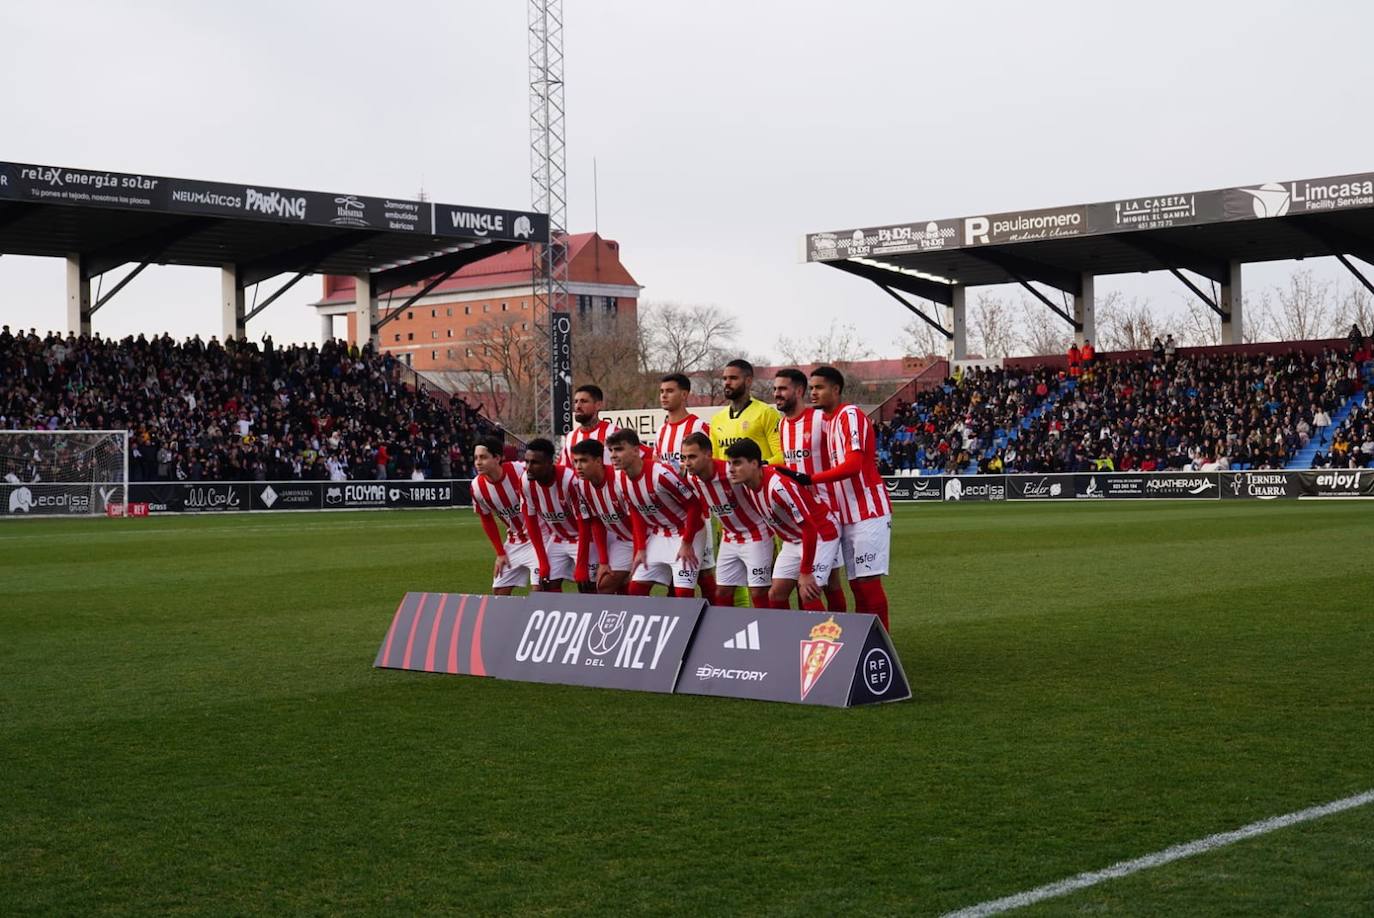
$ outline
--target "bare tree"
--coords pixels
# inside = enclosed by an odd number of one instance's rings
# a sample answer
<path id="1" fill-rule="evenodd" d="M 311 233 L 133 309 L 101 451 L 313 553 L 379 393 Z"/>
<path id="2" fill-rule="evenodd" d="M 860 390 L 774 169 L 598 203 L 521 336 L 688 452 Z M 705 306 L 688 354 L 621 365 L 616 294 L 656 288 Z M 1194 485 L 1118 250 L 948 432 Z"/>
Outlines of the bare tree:
<path id="1" fill-rule="evenodd" d="M 1011 355 L 1017 348 L 1019 335 L 1016 330 L 1015 321 L 1008 303 L 1005 299 L 986 293 L 979 293 L 974 301 L 970 326 L 971 338 L 977 351 L 987 358 L 1001 358 Z"/>
<path id="2" fill-rule="evenodd" d="M 655 372 L 681 372 L 690 375 L 718 368 L 733 348 L 739 330 L 736 320 L 719 307 L 710 305 L 689 305 L 668 302 L 641 304 L 639 317 L 644 349 L 643 369 Z"/>
<path id="3" fill-rule="evenodd" d="M 1332 282 L 1318 280 L 1310 269 L 1295 270 L 1286 285 L 1273 288 L 1277 306 L 1267 313 L 1270 328 L 1278 340 L 1304 340 L 1327 337 L 1332 331 L 1336 317 L 1332 302 Z"/>
<path id="4" fill-rule="evenodd" d="M 1194 346 L 1205 346 L 1221 344 L 1221 323 L 1218 314 L 1199 299 L 1190 296 L 1185 299 L 1185 312 L 1179 336 L 1182 344 Z"/>
<path id="5" fill-rule="evenodd" d="M 913 317 L 902 329 L 903 337 L 901 341 L 906 353 L 912 356 L 945 356 L 949 351 L 948 340 L 932 326 L 919 318 Z"/>
<path id="6" fill-rule="evenodd" d="M 1041 303 L 1022 296 L 1019 303 L 1022 329 L 1022 343 L 1029 354 L 1035 356 L 1062 354 L 1067 351 L 1073 339 L 1070 326 L 1059 316 L 1054 313 Z"/>
<path id="7" fill-rule="evenodd" d="M 1171 317 L 1159 315 L 1157 310 L 1152 309 L 1149 302 L 1133 298 L 1128 301 L 1120 291 L 1114 290 L 1096 303 L 1095 314 L 1098 341 L 1094 343 L 1105 350 L 1115 351 L 1128 350 L 1149 350 L 1155 337 L 1163 339 L 1177 330 Z"/>
<path id="8" fill-rule="evenodd" d="M 541 382 L 541 364 L 545 357 L 542 345 L 548 334 L 547 326 L 539 322 L 531 324 L 514 314 L 485 320 L 469 328 L 464 344 L 466 368 L 473 378 L 474 387 L 492 407 L 494 418 L 511 431 L 530 432 L 537 430 L 537 402 L 544 394 Z"/>
<path id="9" fill-rule="evenodd" d="M 575 320 L 573 330 L 572 368 L 574 381 L 578 384 L 595 384 L 603 390 L 607 405 L 616 408 L 637 407 L 652 403 L 654 387 L 652 379 L 659 375 L 648 373 L 644 335 L 636 317 L 617 313 L 598 313 L 592 312 Z"/>
<path id="10" fill-rule="evenodd" d="M 1374 335 L 1374 299 L 1366 288 L 1356 282 L 1351 284 L 1341 299 L 1336 323 L 1336 330 L 1339 336 L 1344 337 L 1348 332 L 1351 325 L 1357 325 L 1366 336 Z"/>
<path id="11" fill-rule="evenodd" d="M 784 362 L 802 365 L 813 363 L 838 364 L 871 358 L 873 352 L 861 339 L 855 327 L 850 324 L 840 324 L 833 319 L 826 331 L 811 338 L 794 339 L 787 336 L 779 336 L 776 346 Z"/>

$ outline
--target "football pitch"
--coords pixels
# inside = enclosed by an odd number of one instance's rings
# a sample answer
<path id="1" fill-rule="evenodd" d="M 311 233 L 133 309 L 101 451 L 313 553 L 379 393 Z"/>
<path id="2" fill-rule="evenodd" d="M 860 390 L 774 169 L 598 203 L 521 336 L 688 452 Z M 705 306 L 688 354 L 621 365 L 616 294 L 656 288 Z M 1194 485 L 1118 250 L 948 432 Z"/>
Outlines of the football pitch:
<path id="1" fill-rule="evenodd" d="M 371 664 L 399 599 L 407 590 L 487 592 L 492 554 L 470 512 L 390 512 L 21 522 L 0 526 L 5 592 L 0 604 L 0 901 L 6 914 L 581 913 L 943 914 L 1374 788 L 1374 504 L 1354 502 L 1229 502 L 1087 505 L 904 505 L 896 511 L 891 579 L 893 636 L 915 694 L 911 702 L 843 710 L 374 670 Z M 1374 912 L 1374 804 L 1303 823 L 1036 904 L 1014 914 L 1358 915 Z"/>

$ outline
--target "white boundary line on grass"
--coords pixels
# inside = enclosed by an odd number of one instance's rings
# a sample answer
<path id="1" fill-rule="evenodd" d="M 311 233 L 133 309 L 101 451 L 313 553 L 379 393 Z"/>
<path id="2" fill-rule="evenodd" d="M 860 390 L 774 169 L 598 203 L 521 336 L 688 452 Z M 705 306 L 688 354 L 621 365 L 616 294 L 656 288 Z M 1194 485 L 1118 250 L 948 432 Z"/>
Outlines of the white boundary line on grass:
<path id="1" fill-rule="evenodd" d="M 982 918 L 1019 908 L 1151 868 L 1206 852 L 1273 831 L 1369 804 L 1374 802 L 1374 789 L 1360 794 L 1252 823 L 1232 831 L 1211 835 L 1194 841 L 1176 845 L 1136 859 L 1120 862 L 1105 869 L 1081 873 L 1070 878 L 995 900 L 991 900 L 946 914 L 942 918 Z"/>

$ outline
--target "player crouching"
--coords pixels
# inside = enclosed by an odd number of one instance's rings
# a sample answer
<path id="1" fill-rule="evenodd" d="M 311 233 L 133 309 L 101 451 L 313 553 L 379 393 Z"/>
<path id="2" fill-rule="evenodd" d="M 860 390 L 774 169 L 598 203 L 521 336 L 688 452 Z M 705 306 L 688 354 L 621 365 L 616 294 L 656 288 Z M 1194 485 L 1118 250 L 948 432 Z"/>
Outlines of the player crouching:
<path id="1" fill-rule="evenodd" d="M 694 595 L 699 573 L 711 544 L 704 536 L 701 504 L 696 494 L 670 466 L 644 457 L 637 434 L 633 430 L 623 429 L 611 434 L 606 441 L 611 453 L 618 493 L 631 515 L 635 549 L 630 595 L 649 595 L 655 582 L 668 585 L 673 596 L 690 597 Z"/>
<path id="2" fill-rule="evenodd" d="M 721 523 L 722 538 L 717 558 L 715 595 L 709 598 L 718 606 L 734 606 L 736 587 L 747 585 L 753 607 L 770 608 L 768 596 L 773 568 L 773 543 L 771 531 L 767 521 L 744 486 L 732 484 L 728 476 L 727 462 L 712 458 L 712 444 L 709 436 L 699 431 L 685 435 L 680 444 L 680 455 L 683 470 L 702 503 L 704 510 Z"/>
<path id="3" fill-rule="evenodd" d="M 616 480 L 617 472 L 604 466 L 602 441 L 585 439 L 571 447 L 572 460 L 578 477 L 583 509 L 575 576 L 580 582 L 586 580 L 591 548 L 596 548 L 596 574 L 594 579 L 597 592 L 603 594 L 623 593 L 630 578 L 634 548 L 633 532 L 629 513 L 622 500 Z"/>
<path id="4" fill-rule="evenodd" d="M 816 500 L 806 489 L 771 466 L 764 466 L 758 444 L 751 440 L 738 440 L 726 449 L 731 483 L 746 487 L 757 509 L 783 544 L 774 562 L 769 599 L 771 608 L 787 608 L 791 591 L 798 590 L 803 610 L 824 611 L 822 584 L 827 581 L 831 570 L 838 562 L 840 551 L 839 532 L 828 508 Z"/>

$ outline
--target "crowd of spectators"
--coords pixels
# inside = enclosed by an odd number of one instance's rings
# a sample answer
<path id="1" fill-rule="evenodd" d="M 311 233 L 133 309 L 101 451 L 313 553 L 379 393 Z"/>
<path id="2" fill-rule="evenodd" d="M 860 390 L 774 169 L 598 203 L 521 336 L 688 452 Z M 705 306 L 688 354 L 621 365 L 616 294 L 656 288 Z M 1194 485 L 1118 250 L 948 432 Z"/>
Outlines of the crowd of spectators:
<path id="1" fill-rule="evenodd" d="M 1060 472 L 1110 470 L 1176 470 L 1279 469 L 1308 444 L 1316 443 L 1319 464 L 1364 464 L 1371 460 L 1371 395 L 1338 432 L 1332 429 L 1331 415 L 1365 385 L 1363 364 L 1370 359 L 1369 348 L 1308 354 L 1297 351 L 1261 354 L 1185 352 L 1158 342 L 1149 356 L 1132 360 L 1073 359 L 1071 368 L 969 369 L 899 409 L 892 421 L 878 427 L 880 458 L 887 471 L 958 472 Z"/>
<path id="2" fill-rule="evenodd" d="M 1001 472 L 1000 462 L 986 457 L 987 452 L 1065 385 L 1065 373 L 1051 368 L 1024 369 L 971 367 L 946 380 L 943 385 L 917 395 L 911 403 L 900 403 L 891 421 L 877 425 L 879 457 L 883 471 L 964 472 L 974 457 L 985 457 L 991 466 L 983 471 Z"/>
<path id="3" fill-rule="evenodd" d="M 406 384 L 406 370 L 394 357 L 334 340 L 322 345 L 275 347 L 268 336 L 261 342 L 191 338 L 182 343 L 164 336 L 112 339 L 11 332 L 7 325 L 0 332 L 0 429 L 128 429 L 130 433 L 130 479 L 139 481 L 316 480 L 470 477 L 471 442 L 478 436 L 493 432 L 492 425 L 465 402 Z"/>

